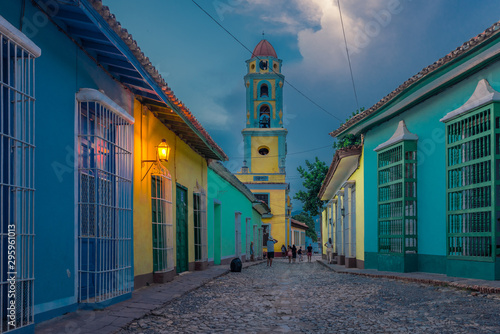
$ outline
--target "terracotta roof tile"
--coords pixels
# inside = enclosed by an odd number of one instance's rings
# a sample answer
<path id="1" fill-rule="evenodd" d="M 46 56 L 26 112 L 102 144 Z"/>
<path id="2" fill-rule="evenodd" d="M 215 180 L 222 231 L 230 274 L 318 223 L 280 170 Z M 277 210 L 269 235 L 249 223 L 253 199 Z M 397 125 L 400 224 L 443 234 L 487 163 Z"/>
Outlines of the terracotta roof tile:
<path id="1" fill-rule="evenodd" d="M 301 228 L 305 228 L 306 230 L 309 229 L 308 225 L 292 218 L 291 219 L 292 225 L 296 225 L 294 226 Z"/>
<path id="2" fill-rule="evenodd" d="M 114 15 L 110 12 L 109 7 L 102 4 L 102 0 L 89 0 L 93 7 L 103 18 L 113 30 L 124 42 L 144 68 L 148 73 L 161 88 L 167 97 L 174 105 L 178 107 L 177 112 L 182 112 L 193 126 L 197 129 L 208 143 L 224 160 L 228 160 L 228 157 L 212 138 L 181 100 L 177 99 L 165 81 L 161 76 L 156 68 L 152 64 L 148 57 L 146 57 L 137 44 L 132 35 L 128 33 L 127 29 L 123 28 Z"/>
<path id="3" fill-rule="evenodd" d="M 500 20 L 480 34 L 472 38 L 460 46 L 443 57 L 439 59 L 432 64 L 426 67 L 403 83 L 393 91 L 379 101 L 370 108 L 354 116 L 341 126 L 329 134 L 333 137 L 336 137 L 360 121 L 377 112 L 381 108 L 389 102 L 397 98 L 398 95 L 420 82 L 424 78 L 437 70 L 446 64 L 465 54 L 473 52 L 476 48 L 493 37 L 499 34 L 500 30 Z"/>

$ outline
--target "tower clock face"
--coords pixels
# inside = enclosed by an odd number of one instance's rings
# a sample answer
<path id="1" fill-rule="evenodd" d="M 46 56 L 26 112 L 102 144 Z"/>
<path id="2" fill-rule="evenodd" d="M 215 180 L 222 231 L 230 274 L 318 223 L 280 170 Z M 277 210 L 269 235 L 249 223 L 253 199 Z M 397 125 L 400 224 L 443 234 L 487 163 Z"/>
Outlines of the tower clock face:
<path id="1" fill-rule="evenodd" d="M 266 60 L 262 60 L 259 62 L 259 66 L 261 70 L 267 70 L 268 68 L 268 61 Z"/>

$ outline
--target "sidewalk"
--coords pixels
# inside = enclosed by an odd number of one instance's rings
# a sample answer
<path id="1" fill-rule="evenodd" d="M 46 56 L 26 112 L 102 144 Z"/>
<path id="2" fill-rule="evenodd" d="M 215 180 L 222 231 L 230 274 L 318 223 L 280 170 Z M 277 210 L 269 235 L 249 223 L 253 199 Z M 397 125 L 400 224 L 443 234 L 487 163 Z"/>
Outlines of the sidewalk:
<path id="1" fill-rule="evenodd" d="M 74 333 L 84 334 L 97 333 L 103 334 L 114 333 L 134 320 L 140 318 L 166 303 L 200 287 L 218 277 L 225 275 L 230 272 L 229 265 L 223 265 L 221 266 L 210 266 L 207 270 L 201 271 L 187 272 L 177 276 L 173 281 L 162 284 L 156 284 L 133 291 L 131 299 L 115 304 L 102 310 L 81 310 L 37 324 L 35 328 L 35 333 L 45 334 Z M 253 262 L 246 262 L 242 264 L 244 268 L 265 262 L 260 260 Z"/>
<path id="2" fill-rule="evenodd" d="M 492 293 L 500 293 L 500 281 L 493 281 L 455 277 L 450 277 L 442 274 L 438 274 L 418 272 L 404 273 L 380 271 L 373 269 L 368 269 L 346 268 L 345 266 L 333 264 L 327 264 L 325 259 L 318 259 L 317 261 L 324 266 L 338 273 L 346 274 L 350 274 L 371 277 L 392 279 L 420 283 L 429 284 L 439 286 L 447 286 L 475 291 L 485 294 Z"/>

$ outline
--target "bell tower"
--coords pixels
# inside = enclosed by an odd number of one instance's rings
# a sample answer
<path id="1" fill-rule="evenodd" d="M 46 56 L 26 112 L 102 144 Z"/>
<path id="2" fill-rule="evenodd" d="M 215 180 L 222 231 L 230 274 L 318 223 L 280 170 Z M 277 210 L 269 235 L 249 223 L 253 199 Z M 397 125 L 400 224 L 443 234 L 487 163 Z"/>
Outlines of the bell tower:
<path id="1" fill-rule="evenodd" d="M 264 243 L 266 239 L 266 233 L 271 233 L 273 237 L 278 240 L 277 248 L 284 244 L 288 244 L 291 239 L 291 222 L 290 218 L 291 208 L 289 198 L 289 184 L 285 182 L 286 172 L 285 168 L 287 148 L 286 141 L 287 131 L 284 127 L 283 96 L 284 77 L 281 73 L 282 61 L 277 55 L 273 47 L 267 40 L 263 39 L 257 44 L 250 59 L 246 61 L 247 67 L 247 72 L 244 78 L 244 82 L 246 89 L 246 125 L 242 132 L 244 144 L 244 159 L 242 169 L 236 175 L 254 194 L 257 199 L 265 202 L 271 207 L 271 214 L 263 218 L 264 229 Z"/>
<path id="2" fill-rule="evenodd" d="M 286 137 L 287 131 L 283 126 L 283 96 L 282 91 L 284 83 L 284 77 L 281 73 L 282 60 L 278 59 L 277 55 L 273 47 L 267 40 L 263 39 L 254 49 L 251 59 L 247 60 L 247 73 L 244 78 L 246 90 L 246 127 L 242 132 L 244 140 L 244 155 L 248 173 L 285 174 L 286 146 Z"/>

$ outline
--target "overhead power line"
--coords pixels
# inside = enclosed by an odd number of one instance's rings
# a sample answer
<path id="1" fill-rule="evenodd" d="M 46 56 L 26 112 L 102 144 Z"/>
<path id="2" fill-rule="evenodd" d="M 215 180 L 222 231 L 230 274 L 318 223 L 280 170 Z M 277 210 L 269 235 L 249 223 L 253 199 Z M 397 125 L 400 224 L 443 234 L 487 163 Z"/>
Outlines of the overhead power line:
<path id="1" fill-rule="evenodd" d="M 345 45 L 346 52 L 349 66 L 353 89 L 355 99 L 357 108 L 357 110 L 360 110 L 354 79 L 353 74 L 348 48 L 345 31 L 344 27 L 343 20 L 340 3 L 340 0 L 338 0 L 338 6 L 342 29 Z"/>
<path id="2" fill-rule="evenodd" d="M 219 22 L 209 13 L 201 6 L 194 0 L 191 1 L 202 11 L 213 21 L 228 34 L 239 44 L 251 54 L 254 52 L 245 45 L 233 34 L 227 29 Z M 293 85 L 288 80 L 284 79 L 285 83 L 286 83 L 293 89 L 318 108 L 327 114 L 331 116 L 341 122 L 343 122 L 343 120 L 336 116 L 332 113 L 327 110 L 313 100 Z M 271 69 L 275 74 L 279 74 L 275 70 L 271 68 Z M 255 57 L 260 60 L 259 56 Z M 352 76 L 352 71 L 351 74 Z"/>
<path id="3" fill-rule="evenodd" d="M 307 153 L 323 149 L 332 147 L 331 143 L 330 145 L 328 145 L 320 147 L 302 151 L 289 153 L 286 154 L 287 156 L 291 155 L 295 155 L 300 154 Z M 266 156 L 258 157 L 253 157 L 252 159 L 268 158 L 275 157 L 279 157 L 279 155 L 264 155 Z M 232 159 L 243 159 L 246 157 L 230 157 L 230 161 Z"/>

